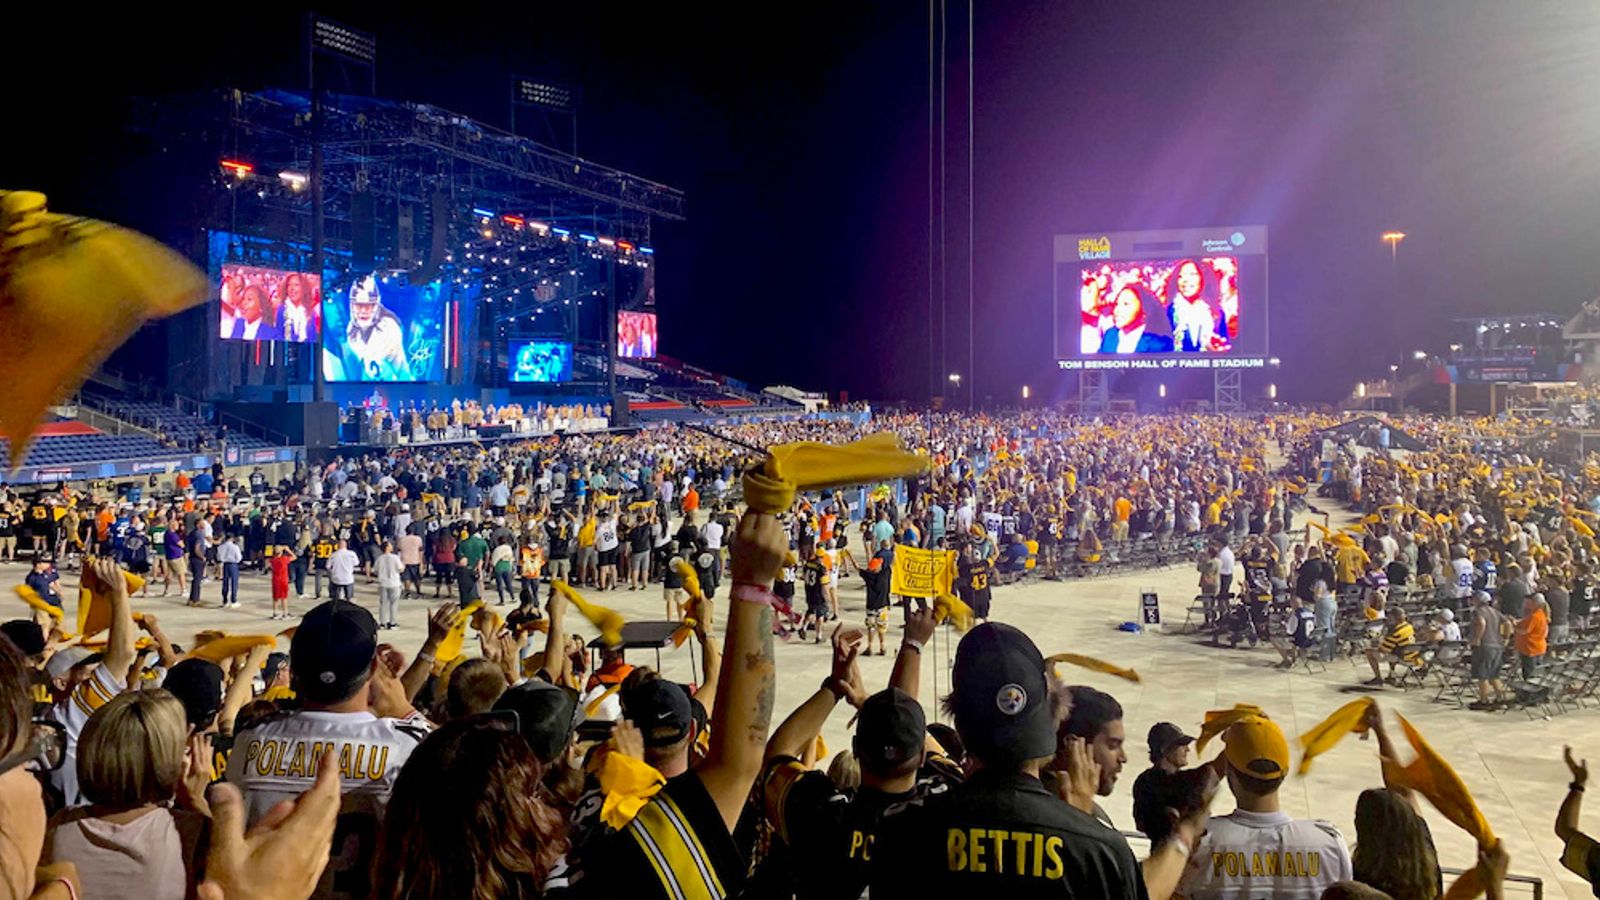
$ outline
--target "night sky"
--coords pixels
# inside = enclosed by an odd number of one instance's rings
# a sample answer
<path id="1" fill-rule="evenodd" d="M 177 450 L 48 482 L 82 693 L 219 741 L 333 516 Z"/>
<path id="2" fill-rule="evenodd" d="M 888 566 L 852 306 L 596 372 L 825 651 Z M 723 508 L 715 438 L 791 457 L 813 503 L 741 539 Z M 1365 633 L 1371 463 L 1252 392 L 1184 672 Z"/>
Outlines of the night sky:
<path id="1" fill-rule="evenodd" d="M 319 6 L 320 12 L 378 34 L 380 95 L 437 104 L 505 127 L 507 78 L 512 71 L 580 84 L 579 154 L 686 190 L 691 219 L 656 230 L 663 351 L 744 379 L 890 399 L 925 400 L 932 375 L 958 370 L 984 394 L 1010 401 L 1026 382 L 1046 397 L 1077 390 L 1051 363 L 1051 235 L 1061 233 L 1261 223 L 1271 227 L 1272 343 L 1283 397 L 1331 401 L 1413 349 L 1443 350 L 1449 317 L 1492 312 L 1571 312 L 1600 289 L 1600 4 L 1584 2 L 998 2 L 978 3 L 975 34 L 974 324 L 968 321 L 967 6 L 948 6 L 944 250 L 945 348 L 929 359 L 929 7 L 915 2 L 754 6 L 524 4 L 517 10 L 440 3 L 384 19 L 367 7 Z M 46 189 L 57 209 L 137 222 L 120 170 L 124 96 L 227 86 L 302 86 L 299 9 L 272 5 L 216 7 L 200 21 L 173 14 L 64 12 L 8 62 L 7 104 L 30 135 L 8 134 L 0 152 L 0 185 Z M 1379 232 L 1404 229 L 1397 279 Z"/>

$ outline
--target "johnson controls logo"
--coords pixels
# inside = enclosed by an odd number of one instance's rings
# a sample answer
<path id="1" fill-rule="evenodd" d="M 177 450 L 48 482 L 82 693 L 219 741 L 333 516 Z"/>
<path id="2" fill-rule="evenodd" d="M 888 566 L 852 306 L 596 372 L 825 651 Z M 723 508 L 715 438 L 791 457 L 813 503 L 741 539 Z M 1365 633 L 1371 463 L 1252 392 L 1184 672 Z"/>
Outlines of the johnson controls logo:
<path id="1" fill-rule="evenodd" d="M 1098 260 L 1111 258 L 1111 244 L 1108 236 L 1102 236 L 1097 238 L 1081 238 L 1078 242 L 1078 249 L 1080 260 Z"/>

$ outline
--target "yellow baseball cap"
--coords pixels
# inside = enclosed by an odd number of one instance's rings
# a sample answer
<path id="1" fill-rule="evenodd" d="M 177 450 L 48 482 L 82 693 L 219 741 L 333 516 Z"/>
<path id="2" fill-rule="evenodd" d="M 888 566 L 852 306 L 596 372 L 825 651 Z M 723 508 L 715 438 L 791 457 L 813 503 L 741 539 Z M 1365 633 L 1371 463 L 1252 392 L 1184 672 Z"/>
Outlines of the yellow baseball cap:
<path id="1" fill-rule="evenodd" d="M 1232 724 L 1223 734 L 1224 755 L 1230 765 L 1240 773 L 1265 780 L 1279 779 L 1288 775 L 1290 752 L 1285 736 L 1277 724 L 1262 715 L 1249 715 Z"/>

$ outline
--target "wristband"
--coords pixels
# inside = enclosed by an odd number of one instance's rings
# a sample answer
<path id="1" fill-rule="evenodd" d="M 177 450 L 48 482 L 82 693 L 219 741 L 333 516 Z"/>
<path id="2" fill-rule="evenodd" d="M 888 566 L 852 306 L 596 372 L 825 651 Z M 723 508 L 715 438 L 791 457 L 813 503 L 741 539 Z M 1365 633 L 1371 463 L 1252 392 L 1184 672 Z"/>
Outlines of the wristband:
<path id="1" fill-rule="evenodd" d="M 62 877 L 53 879 L 51 883 L 60 883 L 66 890 L 70 900 L 78 900 L 79 896 L 75 887 L 70 879 Z"/>
<path id="2" fill-rule="evenodd" d="M 844 687 L 837 679 L 830 675 L 822 681 L 819 690 L 829 691 L 834 697 L 836 702 L 845 698 L 848 694 Z"/>
<path id="3" fill-rule="evenodd" d="M 734 585 L 730 594 L 732 599 L 772 607 L 776 598 L 769 588 L 760 585 L 744 583 Z"/>
<path id="4" fill-rule="evenodd" d="M 1583 793 L 1586 789 L 1585 784 L 1581 782 L 1574 781 L 1569 784 L 1569 791 Z"/>
<path id="5" fill-rule="evenodd" d="M 903 641 L 902 647 L 911 649 L 921 654 L 923 647 L 923 643 L 911 638 L 905 638 Z"/>
<path id="6" fill-rule="evenodd" d="M 433 653 L 423 652 L 419 652 L 417 658 L 421 660 L 425 660 L 429 662 L 433 662 L 436 661 L 436 657 Z"/>
<path id="7" fill-rule="evenodd" d="M 1174 836 L 1169 839 L 1168 844 L 1172 847 L 1180 852 L 1182 856 L 1186 859 L 1191 855 L 1191 847 L 1181 838 Z"/>

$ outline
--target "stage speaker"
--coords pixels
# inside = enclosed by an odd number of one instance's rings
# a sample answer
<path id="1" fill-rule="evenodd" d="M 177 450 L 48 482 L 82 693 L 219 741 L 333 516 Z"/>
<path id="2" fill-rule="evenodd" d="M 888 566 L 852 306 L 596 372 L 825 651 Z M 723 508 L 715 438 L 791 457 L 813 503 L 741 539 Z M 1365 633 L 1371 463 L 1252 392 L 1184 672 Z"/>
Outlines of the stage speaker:
<path id="1" fill-rule="evenodd" d="M 374 200 L 370 191 L 359 190 L 352 193 L 350 203 L 352 264 L 357 271 L 368 271 L 372 269 L 376 255 L 376 234 Z"/>
<path id="2" fill-rule="evenodd" d="M 612 400 L 612 415 L 610 421 L 611 427 L 627 427 L 630 423 L 629 401 L 625 394 L 617 394 Z"/>
<path id="3" fill-rule="evenodd" d="M 446 191 L 436 189 L 429 196 L 429 211 L 430 243 L 428 255 L 420 269 L 416 270 L 412 277 L 413 283 L 423 283 L 435 280 L 448 252 L 447 246 L 451 221 L 450 198 Z"/>
<path id="4" fill-rule="evenodd" d="M 303 444 L 308 448 L 324 448 L 337 446 L 339 442 L 339 414 L 337 404 L 330 402 L 312 402 L 301 405 L 303 420 Z"/>
<path id="5" fill-rule="evenodd" d="M 395 236 L 394 265 L 398 268 L 411 268 L 416 262 L 414 223 L 415 207 L 411 202 L 398 203 Z"/>

